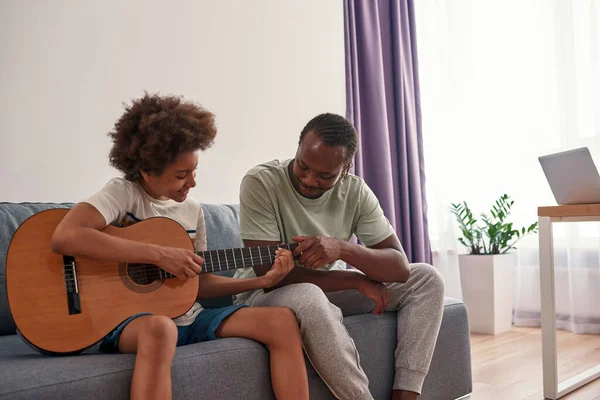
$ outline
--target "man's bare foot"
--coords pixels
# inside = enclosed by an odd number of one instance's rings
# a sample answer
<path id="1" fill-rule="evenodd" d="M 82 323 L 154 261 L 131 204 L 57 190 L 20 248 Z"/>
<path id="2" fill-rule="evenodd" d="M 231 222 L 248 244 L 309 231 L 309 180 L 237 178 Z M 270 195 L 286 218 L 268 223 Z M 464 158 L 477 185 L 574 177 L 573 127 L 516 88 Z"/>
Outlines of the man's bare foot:
<path id="1" fill-rule="evenodd" d="M 418 394 L 414 392 L 402 390 L 393 390 L 392 395 L 392 400 L 416 400 L 419 398 L 419 394 Z"/>

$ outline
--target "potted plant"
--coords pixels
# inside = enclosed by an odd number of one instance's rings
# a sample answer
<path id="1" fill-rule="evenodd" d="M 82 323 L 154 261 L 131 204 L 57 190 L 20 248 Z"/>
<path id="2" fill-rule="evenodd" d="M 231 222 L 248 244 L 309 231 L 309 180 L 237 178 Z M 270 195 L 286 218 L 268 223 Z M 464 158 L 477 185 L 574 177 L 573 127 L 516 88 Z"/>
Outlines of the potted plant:
<path id="1" fill-rule="evenodd" d="M 451 205 L 451 212 L 456 216 L 462 236 L 458 241 L 467 248 L 469 254 L 459 255 L 459 266 L 463 296 L 463 300 L 468 308 L 471 332 L 490 334 L 497 334 L 512 329 L 513 282 L 514 278 L 513 270 L 517 260 L 509 250 L 516 249 L 515 244 L 528 234 L 537 232 L 538 226 L 537 222 L 520 229 L 515 229 L 512 222 L 507 221 L 514 203 L 508 195 L 504 194 L 497 199 L 488 214 L 480 213 L 481 221 L 475 219 L 471 210 L 466 202 Z"/>

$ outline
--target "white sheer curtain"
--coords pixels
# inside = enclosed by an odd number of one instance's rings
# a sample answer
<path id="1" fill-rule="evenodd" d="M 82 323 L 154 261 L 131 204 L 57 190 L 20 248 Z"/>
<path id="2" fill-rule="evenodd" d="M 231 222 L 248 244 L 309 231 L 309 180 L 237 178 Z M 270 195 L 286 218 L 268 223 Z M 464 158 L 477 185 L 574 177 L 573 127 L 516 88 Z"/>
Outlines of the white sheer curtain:
<path id="1" fill-rule="evenodd" d="M 457 254 L 466 252 L 458 242 L 457 224 L 448 211 L 450 204 L 466 200 L 475 213 L 487 212 L 496 198 L 505 193 L 515 200 L 512 219 L 518 226 L 528 225 L 537 220 L 537 206 L 556 204 L 537 159 L 541 155 L 586 145 L 600 167 L 600 0 L 415 0 L 430 232 L 435 265 L 445 274 L 449 295 L 461 298 Z M 600 223 L 579 223 L 555 226 L 555 237 L 558 327 L 576 332 L 600 332 Z M 518 325 L 539 326 L 540 309 L 537 237 L 532 235 L 518 243 L 519 264 L 515 271 L 514 322 Z"/>

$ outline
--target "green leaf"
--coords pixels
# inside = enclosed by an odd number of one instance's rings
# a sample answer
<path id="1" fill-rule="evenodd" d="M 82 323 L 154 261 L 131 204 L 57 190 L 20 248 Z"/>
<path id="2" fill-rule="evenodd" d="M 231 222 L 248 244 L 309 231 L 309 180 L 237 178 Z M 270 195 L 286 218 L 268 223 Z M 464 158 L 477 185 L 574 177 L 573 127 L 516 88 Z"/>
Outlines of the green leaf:
<path id="1" fill-rule="evenodd" d="M 527 227 L 514 228 L 513 223 L 507 221 L 511 211 L 514 201 L 507 194 L 503 194 L 493 203 L 488 215 L 485 213 L 480 213 L 481 220 L 483 224 L 478 225 L 478 220 L 473 218 L 473 214 L 466 201 L 459 203 L 451 203 L 450 211 L 455 215 L 458 224 L 463 237 L 458 239 L 460 243 L 466 247 L 471 254 L 496 254 L 505 253 L 511 249 L 515 249 L 514 244 L 524 237 L 526 234 L 538 232 L 538 223 L 535 222 Z"/>

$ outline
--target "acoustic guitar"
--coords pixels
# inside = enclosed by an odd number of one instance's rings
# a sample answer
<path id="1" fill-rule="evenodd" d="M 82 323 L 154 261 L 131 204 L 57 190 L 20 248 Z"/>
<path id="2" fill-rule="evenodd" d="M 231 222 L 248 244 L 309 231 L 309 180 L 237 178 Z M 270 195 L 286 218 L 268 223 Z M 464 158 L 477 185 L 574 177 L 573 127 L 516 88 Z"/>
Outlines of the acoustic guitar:
<path id="1" fill-rule="evenodd" d="M 198 289 L 198 279 L 188 279 L 183 281 L 154 265 L 99 261 L 87 258 L 56 254 L 51 251 L 51 240 L 54 230 L 69 210 L 63 209 L 53 209 L 40 212 L 26 220 L 15 232 L 8 249 L 6 267 L 6 283 L 9 307 L 20 335 L 29 344 L 42 353 L 60 355 L 77 353 L 98 342 L 128 317 L 144 312 L 176 318 L 187 312 L 196 300 Z M 168 218 L 156 217 L 147 219 L 125 228 L 109 226 L 102 231 L 108 234 L 136 241 L 186 249 L 194 251 L 194 247 L 186 230 L 176 222 Z M 210 273 L 273 263 L 277 246 L 263 246 L 195 252 L 203 258 L 202 273 Z M 278 246 L 293 250 L 298 244 L 286 244 Z"/>

